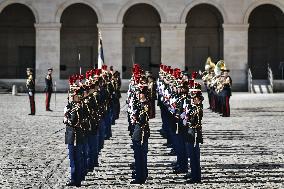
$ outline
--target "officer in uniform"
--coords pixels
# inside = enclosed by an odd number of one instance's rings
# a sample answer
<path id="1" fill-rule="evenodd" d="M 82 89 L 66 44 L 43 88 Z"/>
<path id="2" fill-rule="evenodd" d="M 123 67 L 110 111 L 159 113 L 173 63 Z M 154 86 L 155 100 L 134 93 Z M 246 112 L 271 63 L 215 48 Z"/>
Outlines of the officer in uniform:
<path id="1" fill-rule="evenodd" d="M 200 152 L 199 143 L 203 144 L 202 129 L 202 125 L 201 123 L 203 115 L 203 108 L 202 103 L 203 99 L 204 99 L 202 95 L 201 90 L 199 92 L 198 88 L 197 91 L 191 92 L 193 103 L 187 110 L 187 114 L 186 116 L 188 120 L 186 127 L 187 129 L 187 140 L 186 144 L 190 161 L 190 165 L 191 173 L 186 176 L 191 179 L 186 182 L 188 183 L 197 183 L 201 182 L 201 177 L 200 156 Z"/>
<path id="2" fill-rule="evenodd" d="M 150 131 L 148 122 L 149 118 L 148 111 L 148 105 L 146 97 L 147 93 L 147 88 L 146 86 L 142 86 L 139 91 L 139 105 L 137 111 L 136 109 L 135 117 L 134 128 L 132 137 L 134 153 L 135 163 L 135 175 L 134 180 L 130 183 L 133 184 L 144 184 L 148 176 L 147 162 L 148 144 L 148 139 L 150 135 Z"/>
<path id="3" fill-rule="evenodd" d="M 148 176 L 147 160 L 148 146 L 148 139 L 150 135 L 150 131 L 148 121 L 149 120 L 148 109 L 149 105 L 147 97 L 148 93 L 148 86 L 146 82 L 146 78 L 142 72 L 142 70 L 139 65 L 135 64 L 133 70 L 131 81 L 129 86 L 127 104 L 128 102 L 128 111 L 129 125 L 130 135 L 133 143 L 132 147 L 134 151 L 134 163 L 130 165 L 134 170 L 132 174 L 133 180 L 130 184 L 144 184 Z"/>
<path id="4" fill-rule="evenodd" d="M 229 75 L 230 70 L 225 67 L 227 66 L 225 66 L 221 69 L 223 73 L 222 79 L 223 77 L 222 84 L 222 90 L 220 94 L 222 103 L 222 116 L 225 117 L 230 117 L 230 106 L 229 101 L 231 94 L 232 96 L 231 88 L 232 84 L 232 80 L 230 76 Z"/>
<path id="5" fill-rule="evenodd" d="M 45 78 L 45 90 L 44 90 L 46 94 L 46 102 L 45 100 L 46 107 L 46 111 L 53 111 L 50 108 L 50 101 L 53 90 L 52 76 L 53 68 L 49 68 L 48 71 L 48 72 Z"/>
<path id="6" fill-rule="evenodd" d="M 35 115 L 35 81 L 33 75 L 33 69 L 31 68 L 27 68 L 27 78 L 26 85 L 28 93 L 30 105 L 31 113 L 27 115 Z"/>

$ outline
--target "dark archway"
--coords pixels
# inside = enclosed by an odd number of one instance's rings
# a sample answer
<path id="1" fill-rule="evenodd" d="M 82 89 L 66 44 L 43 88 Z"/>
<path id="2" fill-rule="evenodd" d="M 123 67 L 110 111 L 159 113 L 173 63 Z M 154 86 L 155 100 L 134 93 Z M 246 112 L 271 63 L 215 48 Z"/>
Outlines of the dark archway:
<path id="1" fill-rule="evenodd" d="M 61 22 L 62 24 L 60 36 L 60 79 L 67 79 L 70 75 L 75 73 L 79 73 L 80 67 L 82 68 L 82 73 L 94 67 L 97 62 L 98 33 L 97 22 L 98 24 L 98 19 L 96 14 L 92 8 L 84 4 L 77 3 L 70 6 L 65 9 L 61 17 Z M 78 57 L 80 53 L 80 58 Z"/>
<path id="2" fill-rule="evenodd" d="M 250 15 L 249 20 L 248 45 L 248 64 L 251 69 L 252 73 L 254 79 L 267 79 L 267 70 L 268 64 L 271 66 L 275 80 L 282 78 L 282 75 L 280 67 L 280 62 L 284 60 L 284 17 L 282 11 L 274 5 L 267 5 L 262 5 L 254 9 Z"/>
<path id="3" fill-rule="evenodd" d="M 137 4 L 128 9 L 124 16 L 123 21 L 124 26 L 123 31 L 123 75 L 122 73 L 123 78 L 127 79 L 131 77 L 132 67 L 133 63 L 139 63 L 144 70 L 148 70 L 153 72 L 154 76 L 158 76 L 159 65 L 161 62 L 161 36 L 160 25 L 161 19 L 159 14 L 155 8 L 150 5 L 146 4 Z"/>
<path id="4" fill-rule="evenodd" d="M 26 78 L 26 68 L 29 67 L 35 69 L 35 29 L 34 25 L 35 23 L 35 17 L 33 13 L 30 8 L 22 4 L 15 3 L 7 6 L 3 10 L 0 15 L 0 77 L 5 79 L 9 78 L 16 79 L 22 79 Z"/>
<path id="5" fill-rule="evenodd" d="M 193 71 L 204 70 L 205 63 L 208 56 L 210 56 L 214 62 L 223 58 L 223 28 L 222 26 L 223 22 L 223 18 L 219 10 L 215 7 L 211 5 L 205 4 L 201 4 L 192 8 L 189 12 L 186 19 L 187 26 L 185 36 L 185 66 L 189 71 Z"/>

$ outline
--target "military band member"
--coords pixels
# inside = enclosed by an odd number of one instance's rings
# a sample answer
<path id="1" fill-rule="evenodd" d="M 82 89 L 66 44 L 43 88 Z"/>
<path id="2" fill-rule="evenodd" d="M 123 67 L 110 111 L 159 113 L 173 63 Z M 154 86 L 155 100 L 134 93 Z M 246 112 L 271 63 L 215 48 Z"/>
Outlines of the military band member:
<path id="1" fill-rule="evenodd" d="M 31 113 L 27 115 L 35 115 L 35 81 L 33 75 L 33 69 L 31 68 L 27 68 L 27 78 L 26 85 L 28 93 L 29 98 L 30 106 Z"/>
<path id="2" fill-rule="evenodd" d="M 46 99 L 45 103 L 46 107 L 46 111 L 53 111 L 50 108 L 50 103 L 51 97 L 53 90 L 52 76 L 53 68 L 49 68 L 48 71 L 48 72 L 45 78 L 45 90 L 44 90 L 46 94 Z"/>
<path id="3" fill-rule="evenodd" d="M 216 65 L 211 61 L 210 56 L 207 60 L 205 67 L 205 72 L 203 72 L 203 77 L 202 77 L 204 84 L 207 88 L 208 95 L 210 107 L 209 108 L 214 112 L 218 112 L 221 116 L 225 117 L 229 117 L 230 115 L 230 108 L 229 101 L 230 97 L 232 94 L 231 88 L 232 84 L 232 80 L 230 76 L 228 75 L 229 71 L 226 67 L 226 63 L 222 60 L 218 61 Z"/>

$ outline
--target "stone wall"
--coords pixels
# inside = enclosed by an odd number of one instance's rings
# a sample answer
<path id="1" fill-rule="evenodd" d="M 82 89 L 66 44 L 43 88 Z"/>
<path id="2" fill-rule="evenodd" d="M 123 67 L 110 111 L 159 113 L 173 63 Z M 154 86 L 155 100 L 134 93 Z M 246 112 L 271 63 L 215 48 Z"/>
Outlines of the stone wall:
<path id="1" fill-rule="evenodd" d="M 234 80 L 234 90 L 247 90 L 247 79 L 246 79 L 248 64 L 248 40 L 249 18 L 253 10 L 257 7 L 264 4 L 269 4 L 273 5 L 281 10 L 283 15 L 284 3 L 282 0 L 183 0 L 112 0 L 105 1 L 101 0 L 55 0 L 51 1 L 41 0 L 36 1 L 28 0 L 0 0 L 0 14 L 4 8 L 11 4 L 18 3 L 26 5 L 33 13 L 35 18 L 36 58 L 36 62 L 35 66 L 36 70 L 37 89 L 42 90 L 44 83 L 44 75 L 48 67 L 54 67 L 54 80 L 57 80 L 58 89 L 63 90 L 67 88 L 67 80 L 60 80 L 60 42 L 61 16 L 66 8 L 75 3 L 82 3 L 93 9 L 97 16 L 98 22 L 98 27 L 102 32 L 104 46 L 105 60 L 108 65 L 112 65 L 122 73 L 122 65 L 123 55 L 122 51 L 123 37 L 123 18 L 128 9 L 134 5 L 141 3 L 145 3 L 152 6 L 159 14 L 161 22 L 160 24 L 161 34 L 161 62 L 170 65 L 184 69 L 185 65 L 185 59 L 187 52 L 185 52 L 185 41 L 186 19 L 189 12 L 196 6 L 200 4 L 209 4 L 216 8 L 221 15 L 223 20 L 223 46 L 223 56 Z M 279 40 L 283 41 L 283 37 Z M 281 42 L 278 46 L 282 46 Z M 222 52 L 219 56 L 222 57 Z"/>

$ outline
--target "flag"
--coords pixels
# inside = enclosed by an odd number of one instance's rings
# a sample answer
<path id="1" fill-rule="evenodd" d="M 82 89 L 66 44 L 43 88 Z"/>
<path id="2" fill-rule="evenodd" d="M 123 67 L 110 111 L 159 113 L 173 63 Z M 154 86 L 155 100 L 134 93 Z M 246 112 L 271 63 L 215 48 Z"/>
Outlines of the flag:
<path id="1" fill-rule="evenodd" d="M 99 30 L 98 35 L 98 68 L 101 69 L 103 64 L 104 64 L 104 55 L 103 51 L 102 38 L 101 32 Z"/>

